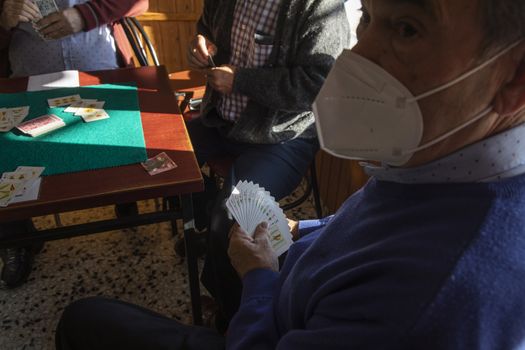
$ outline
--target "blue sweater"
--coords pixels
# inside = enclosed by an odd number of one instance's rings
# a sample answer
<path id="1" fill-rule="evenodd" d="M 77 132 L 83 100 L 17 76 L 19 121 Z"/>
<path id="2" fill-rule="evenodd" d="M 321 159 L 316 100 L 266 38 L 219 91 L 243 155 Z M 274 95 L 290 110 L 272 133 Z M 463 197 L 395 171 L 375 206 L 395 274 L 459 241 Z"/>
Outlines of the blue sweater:
<path id="1" fill-rule="evenodd" d="M 361 191 L 350 197 L 333 218 L 299 240 L 291 248 L 280 273 L 262 269 L 252 271 L 245 276 L 243 294 L 240 309 L 230 325 L 227 340 L 227 349 L 316 349 L 525 349 L 525 175 L 493 183 L 410 185 L 371 180 Z"/>

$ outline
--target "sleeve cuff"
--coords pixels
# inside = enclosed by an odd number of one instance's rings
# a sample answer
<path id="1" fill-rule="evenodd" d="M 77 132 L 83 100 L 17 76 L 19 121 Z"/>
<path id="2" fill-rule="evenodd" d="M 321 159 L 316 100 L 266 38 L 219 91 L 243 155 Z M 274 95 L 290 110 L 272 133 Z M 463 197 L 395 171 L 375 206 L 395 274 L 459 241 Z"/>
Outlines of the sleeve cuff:
<path id="1" fill-rule="evenodd" d="M 322 219 L 308 220 L 303 220 L 299 221 L 298 229 L 299 237 L 303 237 L 308 234 L 325 226 L 332 219 L 333 215 L 329 216 Z"/>
<path id="2" fill-rule="evenodd" d="M 244 301 L 256 297 L 272 297 L 279 277 L 279 273 L 268 269 L 256 269 L 249 272 L 244 276 L 243 281 L 242 301 Z"/>

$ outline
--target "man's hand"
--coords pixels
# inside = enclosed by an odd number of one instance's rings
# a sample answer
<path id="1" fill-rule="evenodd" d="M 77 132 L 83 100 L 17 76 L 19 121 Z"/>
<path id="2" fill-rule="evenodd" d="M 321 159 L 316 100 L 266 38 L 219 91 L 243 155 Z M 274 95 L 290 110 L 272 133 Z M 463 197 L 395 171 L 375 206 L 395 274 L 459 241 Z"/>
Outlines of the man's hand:
<path id="1" fill-rule="evenodd" d="M 233 86 L 235 74 L 235 67 L 230 65 L 224 65 L 219 67 L 210 69 L 206 71 L 207 80 L 212 88 L 220 93 L 227 95 L 231 94 L 233 90 Z"/>
<path id="2" fill-rule="evenodd" d="M 232 265 L 242 279 L 247 273 L 255 269 L 269 269 L 274 271 L 278 271 L 278 260 L 271 246 L 266 223 L 261 223 L 256 229 L 253 238 L 249 236 L 235 223 L 230 232 L 230 241 L 228 253 Z"/>
<path id="3" fill-rule="evenodd" d="M 17 26 L 21 22 L 32 22 L 40 20 L 42 17 L 38 8 L 31 0 L 4 0 L 2 11 L 0 17 L 0 24 L 4 29 L 9 30 Z"/>
<path id="4" fill-rule="evenodd" d="M 53 13 L 47 16 L 40 21 L 36 23 L 37 29 L 42 36 L 47 39 L 60 39 L 78 32 L 84 29 L 85 24 L 84 20 L 79 11 L 76 8 L 72 7 L 59 12 Z"/>
<path id="5" fill-rule="evenodd" d="M 199 34 L 194 38 L 190 44 L 188 49 L 187 56 L 189 63 L 190 67 L 197 69 L 203 69 L 209 67 L 208 56 L 214 56 L 217 52 L 217 47 L 213 43 L 203 36 Z"/>

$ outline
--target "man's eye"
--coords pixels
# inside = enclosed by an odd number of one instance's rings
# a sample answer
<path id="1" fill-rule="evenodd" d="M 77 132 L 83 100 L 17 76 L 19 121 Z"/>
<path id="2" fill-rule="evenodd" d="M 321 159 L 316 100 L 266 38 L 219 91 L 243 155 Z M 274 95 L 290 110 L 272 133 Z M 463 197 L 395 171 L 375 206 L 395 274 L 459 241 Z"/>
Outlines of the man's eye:
<path id="1" fill-rule="evenodd" d="M 418 30 L 413 26 L 408 23 L 403 22 L 398 24 L 397 25 L 397 30 L 400 36 L 404 38 L 412 38 L 418 34 Z"/>

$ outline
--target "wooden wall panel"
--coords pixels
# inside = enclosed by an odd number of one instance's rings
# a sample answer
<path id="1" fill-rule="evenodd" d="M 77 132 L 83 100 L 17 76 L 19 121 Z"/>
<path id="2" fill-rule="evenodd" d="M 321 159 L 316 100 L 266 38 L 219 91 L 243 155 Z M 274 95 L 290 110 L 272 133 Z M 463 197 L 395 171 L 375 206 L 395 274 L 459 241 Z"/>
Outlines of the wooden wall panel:
<path id="1" fill-rule="evenodd" d="M 318 154 L 316 159 L 319 185 L 320 189 L 320 193 L 324 206 L 329 210 L 328 214 L 334 213 L 350 195 L 361 188 L 366 182 L 368 178 L 357 161 L 352 161 L 340 159 L 321 151 Z"/>
<path id="2" fill-rule="evenodd" d="M 195 27 L 202 11 L 203 0 L 150 0 L 150 4 L 148 12 L 138 17 L 155 47 L 158 55 L 160 63 L 167 67 L 168 72 L 174 72 L 189 69 L 188 63 L 186 57 L 186 50 L 190 41 L 194 36 L 196 31 Z"/>

